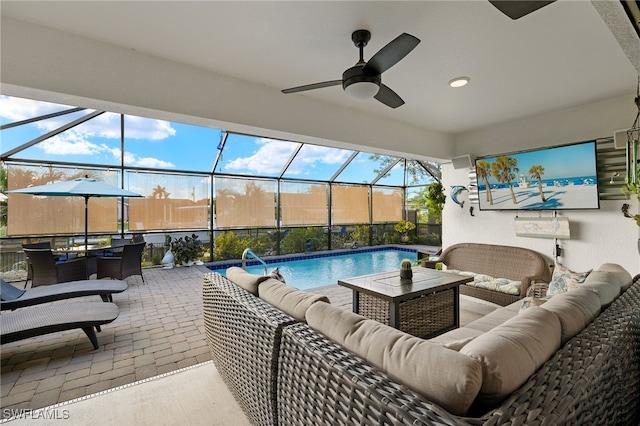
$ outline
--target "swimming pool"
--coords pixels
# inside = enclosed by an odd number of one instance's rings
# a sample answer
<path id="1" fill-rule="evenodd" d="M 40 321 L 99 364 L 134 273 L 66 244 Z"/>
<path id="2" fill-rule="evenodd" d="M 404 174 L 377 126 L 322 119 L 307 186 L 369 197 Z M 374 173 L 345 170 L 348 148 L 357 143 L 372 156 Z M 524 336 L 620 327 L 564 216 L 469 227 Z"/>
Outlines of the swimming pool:
<path id="1" fill-rule="evenodd" d="M 417 260 L 417 254 L 415 250 L 390 249 L 382 249 L 380 250 L 369 250 L 358 252 L 351 252 L 342 254 L 293 260 L 289 259 L 268 263 L 268 273 L 277 267 L 288 284 L 299 289 L 306 289 L 331 285 L 336 285 L 339 279 L 388 271 L 399 270 L 401 261 L 406 258 L 412 261 Z M 247 266 L 247 272 L 263 275 L 265 266 L 259 264 Z M 224 275 L 226 269 L 211 269 Z"/>

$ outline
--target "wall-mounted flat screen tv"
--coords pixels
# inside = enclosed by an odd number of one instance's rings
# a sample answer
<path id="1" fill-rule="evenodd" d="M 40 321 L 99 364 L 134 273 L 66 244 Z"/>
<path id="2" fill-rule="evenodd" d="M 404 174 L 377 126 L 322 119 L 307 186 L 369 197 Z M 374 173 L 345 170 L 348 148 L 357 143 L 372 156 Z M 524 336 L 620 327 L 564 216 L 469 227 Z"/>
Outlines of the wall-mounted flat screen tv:
<path id="1" fill-rule="evenodd" d="M 599 195 L 597 173 L 597 154 L 595 141 L 584 142 L 547 148 L 503 154 L 490 157 L 482 157 L 475 160 L 480 210 L 554 210 L 599 209 Z"/>

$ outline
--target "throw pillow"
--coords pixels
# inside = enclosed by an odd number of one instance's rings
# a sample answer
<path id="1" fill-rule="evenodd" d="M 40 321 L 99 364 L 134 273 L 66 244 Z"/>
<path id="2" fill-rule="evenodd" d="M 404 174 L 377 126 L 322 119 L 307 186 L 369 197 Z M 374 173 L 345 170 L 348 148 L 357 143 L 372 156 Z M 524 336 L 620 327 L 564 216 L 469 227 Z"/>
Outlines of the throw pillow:
<path id="1" fill-rule="evenodd" d="M 562 265 L 558 264 L 554 269 L 553 275 L 547 291 L 547 296 L 551 296 L 555 294 L 565 292 L 577 288 L 579 284 L 583 283 L 592 270 L 590 270 L 583 272 L 576 272 L 569 269 Z"/>

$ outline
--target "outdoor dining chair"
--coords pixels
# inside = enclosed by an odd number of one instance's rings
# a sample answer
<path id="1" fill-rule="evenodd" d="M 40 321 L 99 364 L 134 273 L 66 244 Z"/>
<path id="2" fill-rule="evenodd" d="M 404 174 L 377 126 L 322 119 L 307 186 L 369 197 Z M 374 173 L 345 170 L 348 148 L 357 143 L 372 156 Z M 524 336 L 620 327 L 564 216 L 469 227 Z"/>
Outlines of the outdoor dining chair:
<path id="1" fill-rule="evenodd" d="M 111 248 L 104 254 L 107 256 L 121 256 L 125 245 L 131 244 L 134 241 L 130 238 L 111 238 L 110 246 Z"/>
<path id="2" fill-rule="evenodd" d="M 48 240 L 44 242 L 34 243 L 28 243 L 22 244 L 22 249 L 51 249 L 51 244 Z M 27 276 L 24 287 L 25 289 L 30 279 L 31 281 L 33 274 L 32 267 L 28 257 L 26 261 L 27 265 Z"/>
<path id="3" fill-rule="evenodd" d="M 136 275 L 140 275 L 144 284 L 144 277 L 142 273 L 142 256 L 146 243 L 141 243 L 124 245 L 121 256 L 105 257 L 101 256 L 96 258 L 97 264 L 97 279 L 108 277 L 115 279 L 125 279 L 130 276 Z"/>
<path id="4" fill-rule="evenodd" d="M 32 278 L 32 287 L 43 285 L 53 284 L 71 281 L 83 280 L 87 279 L 87 265 L 85 257 L 74 258 L 60 263 L 56 263 L 55 257 L 51 249 L 33 249 L 23 248 L 25 253 L 31 266 Z"/>

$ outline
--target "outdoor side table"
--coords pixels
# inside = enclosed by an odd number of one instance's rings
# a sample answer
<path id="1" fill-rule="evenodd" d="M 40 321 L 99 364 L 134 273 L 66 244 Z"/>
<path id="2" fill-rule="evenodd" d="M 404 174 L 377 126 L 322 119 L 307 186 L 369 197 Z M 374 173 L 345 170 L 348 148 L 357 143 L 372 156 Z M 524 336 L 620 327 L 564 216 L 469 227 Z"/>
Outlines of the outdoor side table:
<path id="1" fill-rule="evenodd" d="M 471 281 L 472 277 L 443 272 L 436 270 L 418 267 L 413 269 L 413 278 L 410 280 L 400 279 L 399 270 L 338 280 L 339 285 L 353 289 L 353 312 L 388 325 L 421 338 L 430 338 L 459 327 L 459 286 Z"/>

